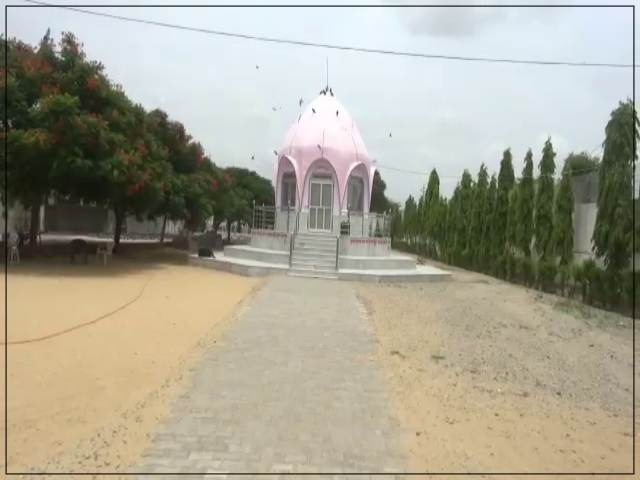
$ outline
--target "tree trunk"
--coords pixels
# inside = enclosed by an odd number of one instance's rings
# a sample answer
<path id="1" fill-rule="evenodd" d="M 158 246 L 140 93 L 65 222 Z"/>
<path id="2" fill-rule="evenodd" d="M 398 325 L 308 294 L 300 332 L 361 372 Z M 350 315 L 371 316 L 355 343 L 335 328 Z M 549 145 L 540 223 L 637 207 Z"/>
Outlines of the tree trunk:
<path id="1" fill-rule="evenodd" d="M 230 244 L 231 242 L 231 226 L 232 222 L 229 220 L 228 219 L 226 224 L 227 226 L 227 243 Z"/>
<path id="2" fill-rule="evenodd" d="M 124 219 L 124 214 L 117 206 L 114 210 L 115 219 L 114 234 L 114 245 L 113 252 L 116 253 L 119 245 L 122 231 L 122 226 Z"/>
<path id="3" fill-rule="evenodd" d="M 40 220 L 40 211 L 41 201 L 39 197 L 34 197 L 31 206 L 30 221 L 29 244 L 32 248 L 36 246 L 38 241 L 38 237 Z"/>
<path id="4" fill-rule="evenodd" d="M 160 244 L 163 244 L 164 239 L 165 235 L 167 220 L 167 216 L 165 213 L 163 220 L 163 222 L 160 237 Z"/>

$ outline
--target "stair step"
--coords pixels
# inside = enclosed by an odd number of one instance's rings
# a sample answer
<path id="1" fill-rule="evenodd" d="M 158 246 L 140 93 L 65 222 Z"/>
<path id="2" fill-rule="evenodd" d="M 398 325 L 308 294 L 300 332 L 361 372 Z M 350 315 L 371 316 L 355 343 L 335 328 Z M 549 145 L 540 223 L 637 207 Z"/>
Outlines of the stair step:
<path id="1" fill-rule="evenodd" d="M 336 239 L 323 240 L 317 239 L 304 239 L 296 238 L 295 240 L 295 244 L 299 244 L 320 245 L 336 245 Z"/>
<path id="2" fill-rule="evenodd" d="M 306 263 L 293 261 L 291 267 L 291 268 L 295 268 L 306 269 L 314 271 L 335 271 L 335 264 L 328 264 Z"/>
<path id="3" fill-rule="evenodd" d="M 295 239 L 296 241 L 300 241 L 312 243 L 335 243 L 336 241 L 336 237 L 318 237 L 312 236 L 302 237 L 298 235 L 297 234 Z"/>
<path id="4" fill-rule="evenodd" d="M 293 268 L 288 271 L 287 276 L 296 277 L 312 278 L 323 279 L 338 279 L 338 275 L 333 272 L 316 271 L 312 270 L 302 269 L 293 269 Z"/>
<path id="5" fill-rule="evenodd" d="M 298 251 L 306 255 L 317 255 L 322 257 L 326 256 L 330 256 L 335 258 L 336 252 L 335 247 L 331 248 L 325 247 L 320 247 L 298 246 L 294 246 L 294 256 Z"/>
<path id="6" fill-rule="evenodd" d="M 298 249 L 293 251 L 293 258 L 309 259 L 330 260 L 335 261 L 335 251 L 321 250 L 320 251 L 316 250 L 304 249 Z"/>

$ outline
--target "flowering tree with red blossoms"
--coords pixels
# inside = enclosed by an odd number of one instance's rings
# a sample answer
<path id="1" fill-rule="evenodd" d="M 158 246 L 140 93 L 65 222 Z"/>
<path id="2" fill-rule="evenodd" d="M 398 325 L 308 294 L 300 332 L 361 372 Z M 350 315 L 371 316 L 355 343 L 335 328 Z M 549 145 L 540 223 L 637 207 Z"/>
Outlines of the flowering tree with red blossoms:
<path id="1" fill-rule="evenodd" d="M 187 229 L 191 231 L 203 228 L 206 221 L 213 214 L 214 208 L 228 194 L 231 187 L 230 181 L 225 181 L 224 173 L 212 163 L 211 159 L 204 154 L 204 150 L 201 144 L 192 140 L 191 136 L 187 134 L 182 124 L 169 119 L 167 114 L 161 110 L 153 110 L 149 115 L 154 125 L 153 132 L 155 136 L 162 144 L 167 152 L 172 171 L 169 187 L 164 190 L 164 198 L 159 207 L 157 214 L 164 217 L 163 228 L 163 235 L 167 218 L 176 221 L 184 221 Z"/>
<path id="2" fill-rule="evenodd" d="M 146 112 L 142 106 L 134 104 L 124 93 L 121 87 L 108 78 L 101 63 L 87 59 L 82 46 L 73 34 L 64 32 L 59 43 L 55 45 L 47 32 L 37 49 L 17 40 L 1 40 L 9 59 L 0 65 L 0 78 L 9 96 L 7 106 L 0 100 L 1 113 L 8 113 L 7 133 L 8 158 L 1 164 L 7 167 L 8 183 L 8 198 L 2 199 L 5 206 L 16 200 L 31 210 L 31 243 L 37 239 L 40 206 L 51 193 L 58 196 L 108 206 L 115 215 L 114 241 L 117 249 L 125 216 L 156 218 L 160 216 L 184 222 L 189 231 L 202 228 L 208 218 L 230 198 L 233 181 L 205 155 L 203 147 L 186 133 L 183 125 L 169 119 L 163 111 Z"/>

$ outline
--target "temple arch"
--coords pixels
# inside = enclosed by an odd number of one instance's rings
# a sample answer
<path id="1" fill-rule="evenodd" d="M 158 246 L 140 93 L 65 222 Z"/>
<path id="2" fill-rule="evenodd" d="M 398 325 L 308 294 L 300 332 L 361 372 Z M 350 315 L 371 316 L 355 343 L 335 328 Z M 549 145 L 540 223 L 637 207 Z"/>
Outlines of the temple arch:
<path id="1" fill-rule="evenodd" d="M 278 162 L 275 193 L 276 195 L 275 203 L 276 207 L 285 208 L 288 206 L 295 207 L 299 207 L 300 203 L 300 199 L 299 176 L 296 162 L 292 160 L 287 156 L 282 156 Z"/>

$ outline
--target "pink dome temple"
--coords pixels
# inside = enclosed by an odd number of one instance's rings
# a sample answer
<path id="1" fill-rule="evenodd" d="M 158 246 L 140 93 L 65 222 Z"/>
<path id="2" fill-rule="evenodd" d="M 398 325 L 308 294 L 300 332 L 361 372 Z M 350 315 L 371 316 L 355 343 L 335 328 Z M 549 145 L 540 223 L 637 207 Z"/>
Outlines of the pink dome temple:
<path id="1" fill-rule="evenodd" d="M 332 218 L 348 211 L 364 214 L 369 212 L 373 177 L 375 170 L 356 124 L 349 113 L 333 95 L 328 92 L 321 94 L 310 103 L 290 128 L 278 153 L 278 159 L 275 165 L 276 207 L 283 208 L 289 207 L 308 215 L 305 226 L 310 230 L 332 231 L 337 227 Z"/>

